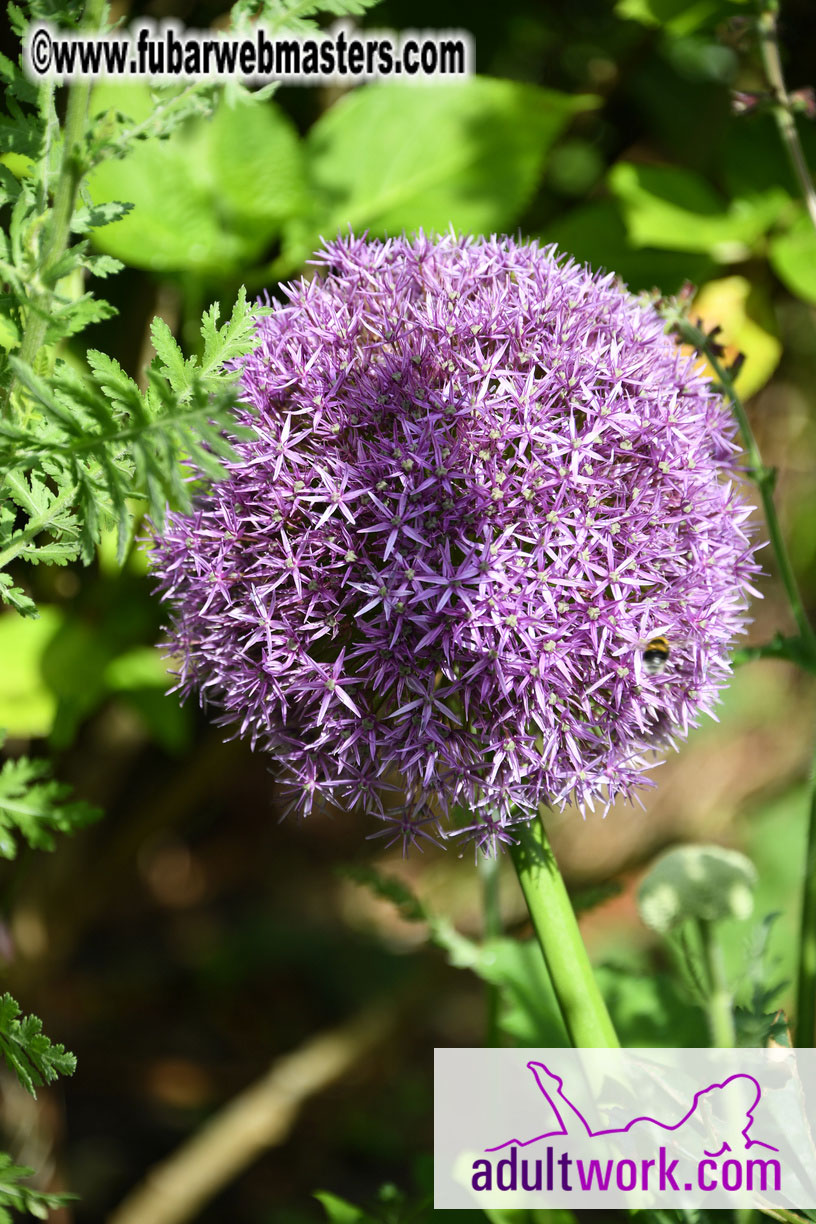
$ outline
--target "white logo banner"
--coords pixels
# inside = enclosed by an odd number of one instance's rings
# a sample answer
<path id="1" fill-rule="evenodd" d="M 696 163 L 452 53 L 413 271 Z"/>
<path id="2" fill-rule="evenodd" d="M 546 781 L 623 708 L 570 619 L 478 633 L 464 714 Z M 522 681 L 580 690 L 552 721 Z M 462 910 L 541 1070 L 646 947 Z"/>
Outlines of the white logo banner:
<path id="1" fill-rule="evenodd" d="M 816 1208 L 816 1049 L 436 1049 L 435 1054 L 435 1208 L 595 1207 L 600 1208 L 685 1207 L 730 1208 L 739 1207 Z"/>

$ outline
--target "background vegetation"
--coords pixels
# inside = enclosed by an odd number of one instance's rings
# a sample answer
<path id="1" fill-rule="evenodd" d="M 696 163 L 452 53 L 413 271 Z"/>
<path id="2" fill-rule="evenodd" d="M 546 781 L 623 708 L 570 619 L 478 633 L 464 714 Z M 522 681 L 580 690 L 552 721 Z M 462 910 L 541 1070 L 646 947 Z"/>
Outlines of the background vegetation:
<path id="1" fill-rule="evenodd" d="M 104 1220 L 146 1173 L 280 1057 L 354 1016 L 375 1017 L 345 1073 L 308 1100 L 274 1146 L 197 1210 L 201 1224 L 292 1224 L 361 1218 L 312 1193 L 323 1188 L 355 1202 L 376 1202 L 380 1184 L 393 1181 L 373 1210 L 379 1220 L 421 1219 L 431 1137 L 431 1047 L 483 1044 L 488 1021 L 502 1041 L 557 1045 L 561 1039 L 510 863 L 500 864 L 501 934 L 482 947 L 482 878 L 469 856 L 431 849 L 407 859 L 371 836 L 378 830 L 339 812 L 279 825 L 269 764 L 164 694 L 169 680 L 157 649 L 161 618 L 129 516 L 122 517 L 124 565 L 118 564 L 116 528 L 63 556 L 8 571 L 40 608 L 38 620 L 0 613 L 0 718 L 8 759 L 43 758 L 103 820 L 82 806 L 62 822 L 84 826 L 47 856 L 26 848 L 0 866 L 0 956 L 5 987 L 79 1058 L 79 1072 L 31 1100 L 10 1070 L 0 1073 L 2 1145 L 37 1171 L 40 1188 L 79 1194 L 51 1218 L 83 1224 Z M 632 288 L 675 293 L 690 279 L 698 289 L 693 313 L 722 326 L 728 354 L 747 357 L 738 379 L 765 462 L 777 468 L 776 498 L 806 604 L 816 600 L 816 242 L 770 114 L 761 104 L 735 114 L 732 95 L 765 90 L 751 6 L 725 0 L 593 0 L 580 4 L 386 0 L 355 19 L 365 28 L 470 28 L 479 75 L 470 82 L 413 87 L 285 88 L 252 107 L 231 88 L 217 99 L 213 118 L 191 114 L 162 140 L 147 140 L 91 171 L 92 201 L 133 201 L 133 213 L 93 232 L 93 250 L 125 264 L 104 288 L 117 314 L 89 316 L 80 335 L 60 340 L 67 369 L 82 370 L 89 346 L 112 356 L 143 389 L 154 315 L 202 362 L 202 380 L 174 392 L 208 400 L 200 315 L 214 300 L 228 319 L 241 284 L 253 295 L 299 273 L 319 237 L 349 225 L 376 233 L 439 227 L 533 235 L 620 274 Z M 636 887 L 657 851 L 681 841 L 715 842 L 745 851 L 758 870 L 754 917 L 723 925 L 742 1041 L 762 1042 L 790 1001 L 816 699 L 815 678 L 788 661 L 764 658 L 742 664 L 719 712 L 658 774 L 642 808 L 619 806 L 605 818 L 568 815 L 552 829 L 556 853 L 585 913 L 581 922 L 624 1044 L 706 1044 L 706 1014 L 661 941 L 637 916 Z M 806 0 L 788 2 L 779 28 L 790 88 L 810 86 L 816 59 L 816 12 Z M 750 640 L 762 644 L 793 627 L 769 558 Z M 174 15 L 202 29 L 224 21 L 219 3 L 116 4 L 118 17 Z M 115 109 L 148 124 L 154 104 L 143 87 L 97 86 L 90 110 Z M 14 804 L 26 766 L 0 777 L 0 832 L 13 852 Z M 0 319 L 0 345 L 13 355 L 20 339 L 13 309 Z M 804 115 L 799 128 L 811 166 L 816 165 L 816 129 Z M 12 176 L 25 177 L 15 145 L 7 140 L 0 162 Z M 423 905 L 382 882 L 383 875 L 407 884 Z M 153 463 L 149 452 L 135 459 L 137 477 Z M 77 300 L 88 270 L 74 266 Z"/>

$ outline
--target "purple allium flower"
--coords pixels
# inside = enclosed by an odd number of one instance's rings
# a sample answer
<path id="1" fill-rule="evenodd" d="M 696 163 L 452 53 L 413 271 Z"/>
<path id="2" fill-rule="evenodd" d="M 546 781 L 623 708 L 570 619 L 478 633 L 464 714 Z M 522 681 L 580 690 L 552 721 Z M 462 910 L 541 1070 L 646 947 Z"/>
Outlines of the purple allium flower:
<path id="1" fill-rule="evenodd" d="M 321 797 L 344 806 L 359 804 L 383 822 L 383 834 L 404 844 L 456 830 L 488 848 L 508 839 L 508 828 L 548 804 L 607 802 L 642 783 L 651 748 L 686 732 L 712 704 L 729 671 L 729 645 L 743 626 L 754 563 L 745 506 L 734 484 L 735 430 L 728 410 L 690 356 L 668 335 L 653 307 L 629 294 L 611 275 L 596 275 L 548 249 L 511 240 L 421 237 L 386 241 L 336 240 L 316 257 L 323 274 L 287 287 L 288 301 L 257 321 L 262 343 L 242 364 L 243 397 L 252 410 L 238 414 L 255 436 L 237 443 L 238 460 L 187 516 L 172 515 L 152 554 L 154 567 L 172 614 L 170 645 L 181 658 L 180 686 L 275 756 L 302 815 Z"/>

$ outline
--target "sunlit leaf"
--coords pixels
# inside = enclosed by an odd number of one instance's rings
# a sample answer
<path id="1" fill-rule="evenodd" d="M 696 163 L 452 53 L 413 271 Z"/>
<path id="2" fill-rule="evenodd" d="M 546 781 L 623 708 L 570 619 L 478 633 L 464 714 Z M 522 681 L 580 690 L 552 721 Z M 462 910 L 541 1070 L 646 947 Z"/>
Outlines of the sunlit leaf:
<path id="1" fill-rule="evenodd" d="M 675 166 L 636 165 L 630 162 L 620 162 L 610 170 L 609 185 L 616 198 L 620 200 L 629 235 L 634 244 L 680 251 L 705 252 L 720 263 L 742 261 L 749 256 L 756 242 L 770 227 L 788 204 L 789 197 L 783 189 L 775 187 L 730 201 L 725 200 L 697 173 Z"/>
<path id="2" fill-rule="evenodd" d="M 463 82 L 418 87 L 375 84 L 358 88 L 335 104 L 313 127 L 305 140 L 313 202 L 309 215 L 288 227 L 288 247 L 302 256 L 314 246 L 320 234 L 330 237 L 347 227 L 383 235 L 416 230 L 443 231 L 454 225 L 459 231 L 486 232 L 510 226 L 530 198 L 540 178 L 547 151 L 576 114 L 597 104 L 593 97 L 571 96 L 509 81 L 476 76 Z"/>
<path id="3" fill-rule="evenodd" d="M 777 336 L 773 308 L 761 288 L 755 287 L 744 277 L 733 276 L 712 281 L 703 286 L 694 301 L 692 309 L 695 320 L 699 315 L 706 331 L 718 325 L 721 329 L 718 340 L 725 348 L 724 361 L 729 366 L 741 353 L 745 360 L 736 377 L 735 384 L 737 392 L 744 398 L 751 396 L 767 383 L 779 363 L 782 353 L 782 344 Z M 716 377 L 714 370 L 708 370 L 712 377 Z"/>
<path id="4" fill-rule="evenodd" d="M 771 240 L 769 254 L 771 265 L 780 279 L 790 291 L 807 302 L 816 303 L 816 229 L 808 216 L 802 213 L 790 230 L 776 236 Z"/>
<path id="5" fill-rule="evenodd" d="M 304 190 L 299 143 L 293 124 L 273 102 L 251 104 L 238 100 L 231 105 L 223 100 L 212 119 L 193 118 L 163 141 L 140 142 L 124 159 L 106 161 L 91 174 L 88 185 L 95 206 L 114 201 L 131 202 L 135 207 L 121 219 L 93 232 L 95 246 L 133 266 L 159 271 L 193 271 L 218 277 L 259 255 L 280 227 L 281 220 L 303 209 Z M 114 107 L 140 120 L 151 103 L 148 87 L 105 84 L 95 89 L 92 110 Z"/>

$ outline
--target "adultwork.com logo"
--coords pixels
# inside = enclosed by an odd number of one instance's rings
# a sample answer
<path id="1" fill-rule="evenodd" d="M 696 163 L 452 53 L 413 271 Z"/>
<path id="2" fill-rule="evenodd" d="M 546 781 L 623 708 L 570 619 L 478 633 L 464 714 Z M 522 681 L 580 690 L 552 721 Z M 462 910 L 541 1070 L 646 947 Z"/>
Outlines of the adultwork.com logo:
<path id="1" fill-rule="evenodd" d="M 435 1051 L 435 1207 L 741 1207 L 816 1208 L 816 1153 L 812 1137 L 816 1122 L 816 1052 L 809 1050 L 455 1050 Z"/>
<path id="2" fill-rule="evenodd" d="M 472 1187 L 474 1191 L 552 1191 L 557 1187 L 565 1193 L 598 1191 L 649 1192 L 739 1190 L 782 1191 L 782 1169 L 777 1147 L 754 1136 L 754 1114 L 763 1094 L 758 1080 L 750 1074 L 738 1073 L 696 1092 L 687 1111 L 673 1121 L 665 1121 L 646 1115 L 636 1116 L 618 1126 L 594 1129 L 566 1092 L 563 1079 L 542 1062 L 528 1061 L 527 1065 L 558 1126 L 528 1139 L 511 1138 L 486 1150 L 486 1156 L 473 1162 Z M 622 1151 L 618 1156 L 587 1157 L 569 1154 L 569 1139 L 599 1141 L 605 1151 L 612 1142 Z M 646 1145 L 655 1153 L 650 1158 L 641 1154 Z"/>

